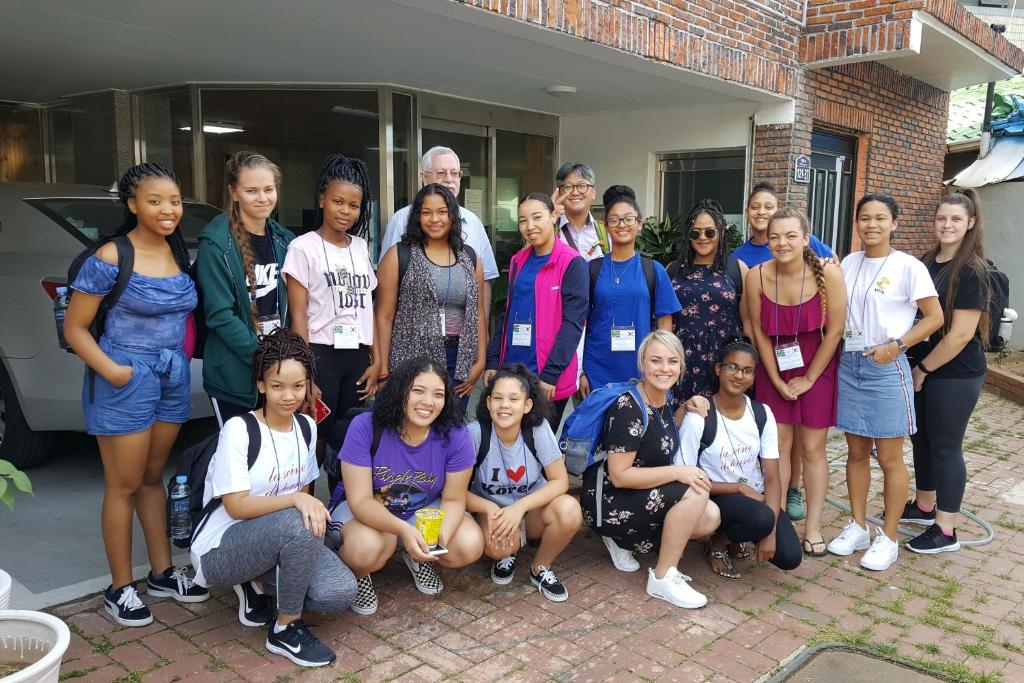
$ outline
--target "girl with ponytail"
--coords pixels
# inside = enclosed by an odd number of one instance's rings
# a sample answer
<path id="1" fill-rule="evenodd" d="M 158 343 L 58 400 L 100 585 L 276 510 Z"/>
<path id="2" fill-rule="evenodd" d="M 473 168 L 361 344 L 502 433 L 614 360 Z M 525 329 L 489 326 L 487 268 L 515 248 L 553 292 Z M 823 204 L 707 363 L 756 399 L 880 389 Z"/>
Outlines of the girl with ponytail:
<path id="1" fill-rule="evenodd" d="M 769 221 L 767 236 L 773 259 L 751 269 L 746 278 L 747 299 L 753 333 L 762 361 L 757 368 L 756 399 L 770 407 L 778 422 L 779 468 L 782 483 L 791 490 L 799 487 L 799 477 L 791 478 L 790 454 L 796 441 L 801 445 L 807 500 L 803 547 L 808 555 L 823 556 L 826 552 L 821 530 L 821 518 L 828 485 L 828 467 L 825 448 L 828 428 L 836 424 L 838 348 L 843 332 L 846 310 L 846 290 L 841 269 L 829 261 L 824 265 L 809 245 L 810 227 L 805 212 L 788 207 L 776 211 Z"/>
<path id="2" fill-rule="evenodd" d="M 199 236 L 199 249 L 195 269 L 208 331 L 204 352 L 203 376 L 205 389 L 210 397 L 220 426 L 231 417 L 248 412 L 256 404 L 257 390 L 251 376 L 252 357 L 261 336 L 288 323 L 287 293 L 280 273 L 289 243 L 294 239 L 293 233 L 270 217 L 277 205 L 281 181 L 280 169 L 263 155 L 249 151 L 239 151 L 226 162 L 227 202 L 224 213 L 209 223 Z"/>

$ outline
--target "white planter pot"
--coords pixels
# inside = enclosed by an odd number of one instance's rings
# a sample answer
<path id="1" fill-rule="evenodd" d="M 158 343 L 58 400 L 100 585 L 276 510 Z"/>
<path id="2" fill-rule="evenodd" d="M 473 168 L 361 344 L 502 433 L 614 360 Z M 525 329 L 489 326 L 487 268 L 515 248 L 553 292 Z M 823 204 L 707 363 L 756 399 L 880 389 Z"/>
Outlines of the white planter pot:
<path id="1" fill-rule="evenodd" d="M 28 667 L 1 679 L 2 683 L 54 683 L 58 681 L 62 658 L 70 643 L 70 631 L 64 622 L 49 614 L 25 610 L 0 610 L 0 663 L 12 664 L 32 662 Z"/>
<path id="2" fill-rule="evenodd" d="M 9 574 L 0 569 L 0 610 L 4 610 L 9 607 L 10 597 L 12 589 L 12 580 Z"/>

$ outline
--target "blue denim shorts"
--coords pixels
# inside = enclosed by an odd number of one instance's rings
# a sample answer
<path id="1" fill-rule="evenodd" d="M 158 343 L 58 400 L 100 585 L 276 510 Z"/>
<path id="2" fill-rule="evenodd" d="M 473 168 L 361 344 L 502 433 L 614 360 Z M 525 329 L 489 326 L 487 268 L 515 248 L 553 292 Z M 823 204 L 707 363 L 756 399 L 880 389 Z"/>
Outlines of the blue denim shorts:
<path id="1" fill-rule="evenodd" d="M 86 368 L 82 397 L 86 427 L 89 434 L 108 436 L 131 434 L 147 429 L 156 421 L 182 424 L 188 421 L 190 414 L 190 373 L 189 364 L 181 348 L 173 349 L 143 349 L 119 346 L 103 338 L 98 345 L 114 361 L 123 365 L 131 365 L 133 371 L 129 382 L 122 387 L 114 387 L 97 373 L 92 378 Z"/>
<path id="2" fill-rule="evenodd" d="M 882 365 L 875 362 L 871 356 L 864 356 L 860 351 L 842 352 L 838 374 L 838 399 L 836 427 L 844 432 L 874 438 L 896 438 L 915 434 L 916 428 L 913 382 L 908 361 L 904 353 L 891 363 Z"/>

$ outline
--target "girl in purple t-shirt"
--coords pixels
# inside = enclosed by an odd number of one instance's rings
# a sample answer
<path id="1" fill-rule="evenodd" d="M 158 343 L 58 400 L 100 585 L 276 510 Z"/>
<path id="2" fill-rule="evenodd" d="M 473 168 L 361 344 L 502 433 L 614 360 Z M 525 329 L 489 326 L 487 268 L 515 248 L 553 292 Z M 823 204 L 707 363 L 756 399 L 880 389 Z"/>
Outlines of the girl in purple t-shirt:
<path id="1" fill-rule="evenodd" d="M 331 513 L 333 522 L 342 526 L 340 556 L 358 578 L 357 598 L 351 609 L 359 614 L 374 614 L 378 605 L 370 574 L 386 565 L 401 539 L 403 558 L 419 591 L 433 595 L 444 589 L 432 563 L 456 569 L 477 561 L 483 553 L 483 537 L 480 528 L 466 517 L 466 495 L 476 455 L 452 383 L 444 367 L 426 356 L 406 360 L 395 368 L 377 398 L 374 412 L 361 414 L 352 421 L 339 454 L 343 488 L 340 501 Z M 447 554 L 436 556 L 428 553 L 428 547 L 415 525 L 415 511 L 424 508 L 439 508 L 444 511 L 439 544 L 448 550 Z M 375 435 L 380 435 L 376 450 L 372 449 Z"/>

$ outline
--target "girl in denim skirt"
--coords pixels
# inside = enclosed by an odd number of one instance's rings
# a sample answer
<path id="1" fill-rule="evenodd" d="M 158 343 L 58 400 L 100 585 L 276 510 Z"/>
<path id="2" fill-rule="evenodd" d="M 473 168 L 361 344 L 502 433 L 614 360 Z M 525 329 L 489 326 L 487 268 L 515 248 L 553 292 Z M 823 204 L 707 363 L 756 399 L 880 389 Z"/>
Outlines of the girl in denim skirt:
<path id="1" fill-rule="evenodd" d="M 145 626 L 154 619 L 133 586 L 131 551 L 133 514 L 137 514 L 144 531 L 151 569 L 147 582 L 147 594 L 187 602 L 200 602 L 209 598 L 207 590 L 192 583 L 183 568 L 173 568 L 166 526 L 166 501 L 162 478 L 164 465 L 181 426 L 190 416 L 190 386 L 189 363 L 184 352 L 186 318 L 197 304 L 196 288 L 188 273 L 188 256 L 178 225 L 183 213 L 180 188 L 173 173 L 157 164 L 146 163 L 131 167 L 118 182 L 119 197 L 126 207 L 126 220 L 116 235 L 127 236 L 134 252 L 134 268 L 126 289 L 107 315 L 102 335 L 97 342 L 90 330 L 105 296 L 113 290 L 118 274 L 118 247 L 109 241 L 85 261 L 71 285 L 73 293 L 65 321 L 65 336 L 70 345 L 88 366 L 83 391 L 83 407 L 88 433 L 97 437 L 106 483 L 102 512 L 102 531 L 113 582 L 105 594 L 106 610 L 122 626 Z"/>
<path id="2" fill-rule="evenodd" d="M 865 250 L 850 254 L 841 262 L 848 296 L 843 352 L 840 359 L 836 426 L 847 434 L 848 454 L 846 476 L 853 519 L 826 549 L 833 554 L 847 556 L 858 550 L 868 550 L 859 562 L 863 568 L 880 571 L 887 569 L 898 559 L 897 531 L 900 515 L 909 490 L 909 475 L 903 460 L 903 440 L 916 431 L 911 372 L 906 355 L 907 348 L 923 340 L 943 325 L 943 315 L 932 280 L 924 264 L 909 254 L 893 249 L 890 242 L 897 225 L 898 205 L 890 195 L 867 194 L 858 201 L 855 214 L 858 234 Z M 874 444 L 884 480 L 884 528 L 877 529 L 873 544 L 866 523 L 867 500 L 871 479 L 869 458 Z M 915 323 L 919 311 L 922 318 Z"/>

